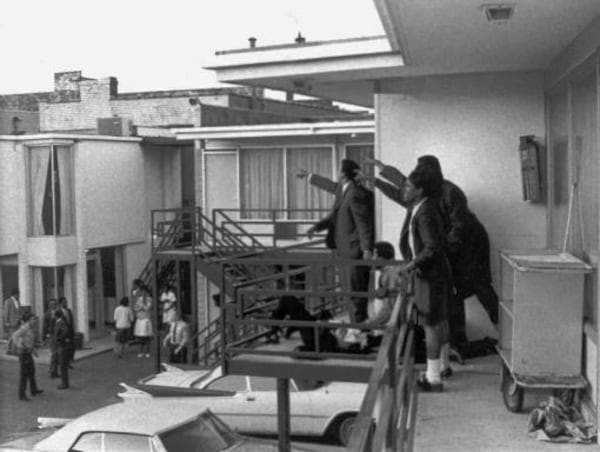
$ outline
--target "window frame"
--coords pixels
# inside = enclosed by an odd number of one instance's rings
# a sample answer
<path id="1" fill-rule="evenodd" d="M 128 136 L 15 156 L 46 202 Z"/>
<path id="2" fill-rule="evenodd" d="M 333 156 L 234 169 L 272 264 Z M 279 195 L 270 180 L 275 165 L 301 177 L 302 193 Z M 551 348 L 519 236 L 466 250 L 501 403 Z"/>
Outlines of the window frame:
<path id="1" fill-rule="evenodd" d="M 75 192 L 75 167 L 74 162 L 75 144 L 75 140 L 55 139 L 38 140 L 25 143 L 24 147 L 25 161 L 26 203 L 26 223 L 27 237 L 64 237 L 76 235 Z M 55 158 L 54 157 L 59 147 L 63 147 L 68 148 L 68 163 L 72 181 L 69 199 L 70 209 L 72 213 L 71 217 L 70 233 L 66 234 L 57 233 L 40 235 L 34 234 L 33 219 L 32 179 L 31 174 L 31 152 L 37 148 L 48 148 L 50 152 L 50 165 L 49 170 L 51 178 L 52 198 L 56 199 L 53 167 Z M 52 215 L 53 231 L 57 230 L 56 209 L 56 204 L 52 205 Z M 43 205 L 39 207 L 43 208 Z"/>

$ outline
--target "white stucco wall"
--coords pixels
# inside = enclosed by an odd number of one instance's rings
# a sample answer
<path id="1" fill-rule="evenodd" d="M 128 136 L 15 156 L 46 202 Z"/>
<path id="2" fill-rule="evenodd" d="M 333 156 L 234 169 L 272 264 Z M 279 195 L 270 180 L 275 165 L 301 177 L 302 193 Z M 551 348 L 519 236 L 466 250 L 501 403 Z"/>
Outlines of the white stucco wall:
<path id="1" fill-rule="evenodd" d="M 88 141 L 84 141 L 77 144 L 75 152 L 75 179 L 77 210 L 77 218 L 80 223 L 82 246 L 89 248 L 108 246 L 145 240 L 144 183 L 144 173 L 143 152 L 139 143 Z"/>
<path id="2" fill-rule="evenodd" d="M 433 154 L 439 158 L 445 177 L 460 186 L 466 194 L 471 208 L 485 226 L 490 236 L 493 277 L 497 281 L 498 250 L 502 248 L 544 248 L 546 243 L 546 224 L 545 203 L 533 204 L 522 201 L 521 175 L 518 148 L 520 135 L 534 135 L 543 142 L 545 134 L 544 115 L 543 75 L 535 73 L 521 74 L 501 74 L 444 76 L 382 81 L 376 99 L 376 156 L 384 162 L 397 167 L 407 174 L 415 167 L 418 155 Z M 397 244 L 405 210 L 379 195 L 378 210 L 379 229 L 378 236 Z"/>
<path id="3" fill-rule="evenodd" d="M 25 176 L 22 146 L 13 140 L 0 140 L 0 167 L 1 171 L 0 184 L 0 256 L 19 252 L 20 243 L 25 235 L 26 224 L 25 205 Z"/>

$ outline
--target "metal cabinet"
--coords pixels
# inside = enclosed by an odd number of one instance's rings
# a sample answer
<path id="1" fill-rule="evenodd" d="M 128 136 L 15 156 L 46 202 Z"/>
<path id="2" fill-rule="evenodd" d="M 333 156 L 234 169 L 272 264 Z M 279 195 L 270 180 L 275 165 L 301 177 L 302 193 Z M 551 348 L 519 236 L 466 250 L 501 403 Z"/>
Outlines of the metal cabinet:
<path id="1" fill-rule="evenodd" d="M 586 382 L 581 374 L 584 277 L 592 268 L 570 254 L 549 250 L 521 251 L 505 250 L 500 253 L 501 271 L 501 292 L 498 351 L 502 362 L 502 391 L 505 404 L 510 411 L 516 412 L 522 409 L 524 388 L 554 388 L 564 398 L 571 398 L 575 390 L 585 387 Z"/>

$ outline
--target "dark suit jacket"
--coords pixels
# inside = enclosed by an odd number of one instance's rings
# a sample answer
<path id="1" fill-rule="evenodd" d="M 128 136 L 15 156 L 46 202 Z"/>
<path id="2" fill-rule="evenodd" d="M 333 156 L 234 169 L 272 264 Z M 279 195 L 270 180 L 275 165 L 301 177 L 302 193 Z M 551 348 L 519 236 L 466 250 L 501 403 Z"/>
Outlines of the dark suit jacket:
<path id="1" fill-rule="evenodd" d="M 415 302 L 419 311 L 425 318 L 426 323 L 432 325 L 446 319 L 449 299 L 451 292 L 451 271 L 445 251 L 445 243 L 442 220 L 437 200 L 432 199 L 426 199 L 413 218 L 411 209 L 407 215 L 401 233 L 400 249 L 404 258 L 413 262 L 416 268 L 415 275 Z M 414 256 L 409 244 L 410 225 L 412 222 L 414 253 Z"/>
<path id="2" fill-rule="evenodd" d="M 341 257 L 360 258 L 360 252 L 367 250 L 372 250 L 374 239 L 374 200 L 373 193 L 355 182 L 351 182 L 343 194 L 342 187 L 338 185 L 335 202 L 330 214 L 315 225 L 316 231 L 328 230 L 326 242 L 329 247 L 337 250 Z"/>

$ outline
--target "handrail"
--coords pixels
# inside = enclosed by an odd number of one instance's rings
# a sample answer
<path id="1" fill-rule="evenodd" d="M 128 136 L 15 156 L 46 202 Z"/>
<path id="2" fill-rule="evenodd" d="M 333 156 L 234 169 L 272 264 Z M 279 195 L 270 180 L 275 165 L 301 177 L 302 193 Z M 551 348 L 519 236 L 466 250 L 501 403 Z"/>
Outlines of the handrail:
<path id="1" fill-rule="evenodd" d="M 402 451 L 412 450 L 416 412 L 416 404 L 413 351 L 414 345 L 414 330 L 411 323 L 415 315 L 414 303 L 410 301 L 407 309 L 409 322 L 400 323 L 406 299 L 404 298 L 401 303 L 397 303 L 392 314 L 392 321 L 386 330 L 359 414 L 356 419 L 348 450 L 352 452 L 360 452 L 385 450 Z M 402 356 L 402 365 L 399 375 L 395 375 L 399 356 Z M 376 412 L 377 401 L 381 401 L 380 412 Z M 373 433 L 373 421 L 376 417 L 377 421 L 376 427 Z"/>

